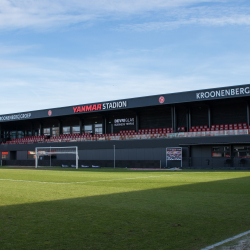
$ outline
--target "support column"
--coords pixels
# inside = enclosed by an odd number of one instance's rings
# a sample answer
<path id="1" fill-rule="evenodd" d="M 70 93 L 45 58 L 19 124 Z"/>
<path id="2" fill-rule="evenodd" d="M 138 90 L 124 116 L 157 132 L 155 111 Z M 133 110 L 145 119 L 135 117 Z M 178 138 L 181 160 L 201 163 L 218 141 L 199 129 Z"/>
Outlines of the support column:
<path id="1" fill-rule="evenodd" d="M 59 135 L 63 134 L 62 133 L 62 122 L 59 118 L 58 123 L 59 131 Z"/>
<path id="2" fill-rule="evenodd" d="M 3 138 L 1 126 L 1 122 L 0 124 L 0 140 L 1 142 Z"/>
<path id="3" fill-rule="evenodd" d="M 31 125 L 31 136 L 34 136 L 34 126 L 32 122 Z"/>
<path id="4" fill-rule="evenodd" d="M 107 134 L 107 121 L 106 116 L 104 116 L 103 125 L 103 133 L 106 134 Z"/>
<path id="5" fill-rule="evenodd" d="M 83 121 L 80 117 L 79 123 L 80 131 L 80 135 L 82 135 L 82 129 L 83 125 Z"/>
<path id="6" fill-rule="evenodd" d="M 208 127 L 211 128 L 211 110 L 209 105 L 208 108 Z"/>
<path id="7" fill-rule="evenodd" d="M 175 105 L 171 107 L 171 111 L 172 123 L 173 133 L 177 132 L 176 131 L 176 112 Z"/>
<path id="8" fill-rule="evenodd" d="M 44 124 L 40 123 L 40 134 L 41 136 L 44 135 L 43 130 L 43 125 Z"/>
<path id="9" fill-rule="evenodd" d="M 247 124 L 249 127 L 250 123 L 250 119 L 249 112 L 250 110 L 249 103 L 247 103 Z"/>
<path id="10" fill-rule="evenodd" d="M 139 117 L 137 113 L 136 114 L 136 132 L 138 132 L 140 126 L 139 125 Z"/>
<path id="11" fill-rule="evenodd" d="M 188 132 L 190 128 L 189 125 L 189 113 L 187 109 L 186 114 L 186 124 L 187 132 Z"/>
<path id="12" fill-rule="evenodd" d="M 191 113 L 191 109 L 189 107 L 189 114 L 188 112 L 189 117 L 188 121 L 189 119 L 189 127 L 191 130 L 192 124 Z"/>

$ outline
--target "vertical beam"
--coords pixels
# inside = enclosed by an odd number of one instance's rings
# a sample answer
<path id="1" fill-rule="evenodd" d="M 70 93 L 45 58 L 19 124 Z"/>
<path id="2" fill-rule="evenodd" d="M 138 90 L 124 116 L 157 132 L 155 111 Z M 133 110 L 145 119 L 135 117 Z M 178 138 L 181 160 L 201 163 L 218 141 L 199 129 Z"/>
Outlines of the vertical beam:
<path id="1" fill-rule="evenodd" d="M 174 133 L 174 115 L 173 106 L 171 106 L 171 126 L 173 130 Z"/>
<path id="2" fill-rule="evenodd" d="M 59 134 L 60 136 L 62 133 L 62 122 L 59 118 L 58 120 Z"/>
<path id="3" fill-rule="evenodd" d="M 211 128 L 211 109 L 209 105 L 208 108 L 208 127 Z"/>
<path id="4" fill-rule="evenodd" d="M 0 139 L 4 138 L 3 137 L 2 135 L 1 122 L 0 124 Z"/>
<path id="5" fill-rule="evenodd" d="M 138 132 L 139 128 L 139 117 L 137 113 L 136 114 L 136 132 Z"/>
<path id="6" fill-rule="evenodd" d="M 176 134 L 177 130 L 177 120 L 176 117 L 177 119 L 176 114 L 176 108 L 174 104 L 174 131 Z"/>
<path id="7" fill-rule="evenodd" d="M 103 133 L 106 134 L 107 134 L 107 121 L 106 116 L 104 116 L 103 127 Z"/>
<path id="8" fill-rule="evenodd" d="M 40 135 L 44 135 L 43 130 L 43 125 L 41 121 L 40 126 Z"/>
<path id="9" fill-rule="evenodd" d="M 32 122 L 31 125 L 31 136 L 34 136 L 34 126 Z"/>
<path id="10" fill-rule="evenodd" d="M 189 114 L 187 109 L 186 111 L 186 124 L 187 132 L 188 132 L 190 128 L 189 125 Z"/>
<path id="11" fill-rule="evenodd" d="M 191 112 L 191 108 L 189 108 L 189 115 L 188 113 L 189 117 L 188 121 L 189 119 L 189 128 L 193 127 L 192 126 Z"/>
<path id="12" fill-rule="evenodd" d="M 79 123 L 80 131 L 80 135 L 82 135 L 82 129 L 83 125 L 83 121 L 80 117 Z"/>
<path id="13" fill-rule="evenodd" d="M 249 112 L 250 110 L 249 103 L 247 103 L 247 124 L 249 127 L 250 123 L 250 119 Z"/>
<path id="14" fill-rule="evenodd" d="M 172 125 L 173 131 L 175 134 L 176 130 L 176 109 L 174 104 L 171 108 Z"/>

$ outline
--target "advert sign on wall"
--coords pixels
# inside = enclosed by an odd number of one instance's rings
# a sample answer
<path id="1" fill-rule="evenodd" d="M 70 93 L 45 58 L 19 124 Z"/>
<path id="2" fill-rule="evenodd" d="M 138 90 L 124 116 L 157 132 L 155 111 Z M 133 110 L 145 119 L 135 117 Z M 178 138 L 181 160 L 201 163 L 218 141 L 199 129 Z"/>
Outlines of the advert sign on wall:
<path id="1" fill-rule="evenodd" d="M 114 126 L 131 126 L 135 125 L 135 118 L 124 118 L 120 119 L 114 119 Z"/>
<path id="2" fill-rule="evenodd" d="M 170 161 L 181 161 L 181 168 L 182 166 L 182 148 L 180 147 L 172 147 L 170 148 L 166 148 L 166 164 L 167 166 L 167 162 Z"/>

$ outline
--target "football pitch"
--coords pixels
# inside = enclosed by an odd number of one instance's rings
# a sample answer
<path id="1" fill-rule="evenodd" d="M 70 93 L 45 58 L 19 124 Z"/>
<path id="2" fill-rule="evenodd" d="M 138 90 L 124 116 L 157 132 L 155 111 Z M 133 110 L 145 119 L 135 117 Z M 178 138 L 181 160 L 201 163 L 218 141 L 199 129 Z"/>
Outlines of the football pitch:
<path id="1" fill-rule="evenodd" d="M 150 250 L 199 250 L 246 231 L 250 230 L 250 171 L 181 171 L 177 172 L 163 171 L 134 171 L 127 169 L 92 169 L 32 168 L 16 168 L 0 167 L 0 250 L 12 249 L 47 249 L 70 250 L 81 249 L 98 250 L 123 249 Z"/>

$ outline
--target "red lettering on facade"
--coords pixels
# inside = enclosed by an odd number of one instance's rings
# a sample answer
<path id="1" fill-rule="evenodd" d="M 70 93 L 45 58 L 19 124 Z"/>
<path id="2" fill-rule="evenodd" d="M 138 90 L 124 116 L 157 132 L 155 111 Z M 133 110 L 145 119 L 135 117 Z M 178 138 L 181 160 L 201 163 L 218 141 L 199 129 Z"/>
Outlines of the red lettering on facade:
<path id="1" fill-rule="evenodd" d="M 73 107 L 74 113 L 78 112 L 77 111 L 77 107 Z"/>
<path id="2" fill-rule="evenodd" d="M 84 106 L 86 107 L 86 111 L 92 111 L 92 105 L 88 105 L 90 106 Z"/>
<path id="3" fill-rule="evenodd" d="M 101 110 L 102 108 L 102 104 L 95 104 L 93 105 L 89 105 L 74 107 L 73 108 L 74 113 L 81 112 L 85 112 L 92 111 Z"/>

